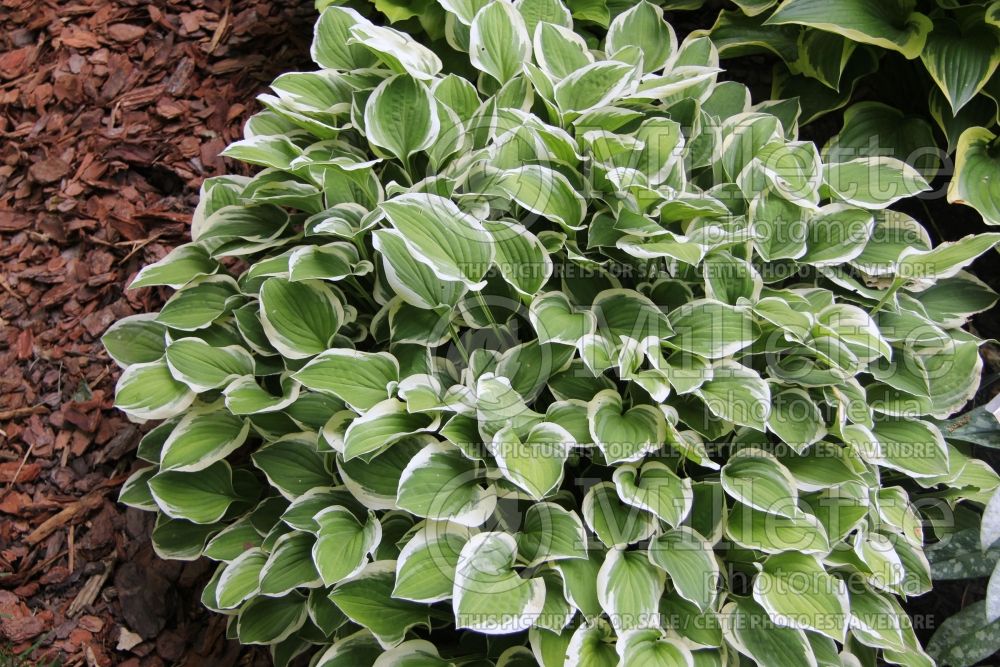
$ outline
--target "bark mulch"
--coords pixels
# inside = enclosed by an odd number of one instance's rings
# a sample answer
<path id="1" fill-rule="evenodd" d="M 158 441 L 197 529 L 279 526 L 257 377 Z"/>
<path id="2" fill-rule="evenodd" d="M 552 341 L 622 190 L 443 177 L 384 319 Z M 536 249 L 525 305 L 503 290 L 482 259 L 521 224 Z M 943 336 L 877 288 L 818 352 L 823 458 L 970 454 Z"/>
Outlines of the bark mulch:
<path id="1" fill-rule="evenodd" d="M 206 563 L 159 562 L 149 546 L 150 515 L 116 505 L 117 488 L 130 471 L 140 430 L 111 408 L 118 371 L 98 341 L 108 324 L 122 316 L 157 309 L 164 295 L 154 290 L 123 291 L 138 269 L 186 239 L 189 219 L 203 178 L 240 169 L 217 156 L 226 144 L 240 137 L 243 121 L 258 108 L 253 98 L 279 73 L 306 66 L 314 12 L 311 0 L 0 0 L 0 663 L 17 664 L 10 654 L 24 653 L 22 664 L 104 665 L 246 665 L 261 657 L 226 641 L 224 619 L 200 611 L 197 593 L 208 572 Z"/>

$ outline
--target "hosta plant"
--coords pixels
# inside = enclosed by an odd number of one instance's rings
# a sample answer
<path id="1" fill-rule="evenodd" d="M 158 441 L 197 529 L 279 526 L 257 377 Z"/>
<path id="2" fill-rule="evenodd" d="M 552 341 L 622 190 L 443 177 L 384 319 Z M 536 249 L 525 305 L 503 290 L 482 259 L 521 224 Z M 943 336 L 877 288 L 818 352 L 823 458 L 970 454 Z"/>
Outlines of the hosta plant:
<path id="1" fill-rule="evenodd" d="M 340 7 L 327 7 L 317 22 L 312 54 L 320 70 L 281 75 L 227 156 L 263 167 L 255 176 L 209 178 L 192 222 L 192 241 L 138 272 L 131 286 L 175 289 L 160 312 L 125 318 L 104 336 L 109 353 L 122 367 L 116 404 L 133 419 L 157 421 L 139 445 L 140 467 L 123 488 L 122 502 L 159 513 L 152 540 L 164 559 L 210 558 L 219 564 L 203 595 L 204 605 L 230 617 L 230 634 L 246 644 L 269 644 L 279 665 L 307 651 L 314 666 L 422 665 L 819 665 L 930 664 L 899 601 L 931 586 L 916 498 L 935 497 L 937 511 L 986 502 L 999 478 L 960 444 L 950 444 L 935 422 L 959 410 L 979 387 L 979 340 L 962 328 L 970 315 L 992 306 L 997 295 L 962 269 L 1000 240 L 992 233 L 934 247 L 919 222 L 888 207 L 928 187 L 916 170 L 890 157 L 825 162 L 814 145 L 795 139 L 793 104 L 753 105 L 740 83 L 718 83 L 718 53 L 707 37 L 678 40 L 656 6 L 642 2 L 615 18 L 598 50 L 576 35 L 571 12 L 558 1 L 511 3 L 495 0 L 465 17 L 470 80 L 446 71 L 437 55 L 408 36 Z"/>

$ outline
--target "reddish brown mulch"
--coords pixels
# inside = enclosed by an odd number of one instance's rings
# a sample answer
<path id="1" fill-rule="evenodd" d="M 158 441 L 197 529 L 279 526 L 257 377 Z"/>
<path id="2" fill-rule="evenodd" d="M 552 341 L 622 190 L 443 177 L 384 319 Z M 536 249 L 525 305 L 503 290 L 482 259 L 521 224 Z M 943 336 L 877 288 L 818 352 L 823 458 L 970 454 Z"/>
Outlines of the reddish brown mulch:
<path id="1" fill-rule="evenodd" d="M 197 598 L 208 564 L 157 561 L 149 545 L 150 515 L 116 505 L 118 486 L 130 470 L 140 430 L 111 408 L 118 371 L 101 348 L 99 336 L 118 317 L 157 308 L 163 295 L 152 290 L 122 291 L 137 269 L 184 240 L 201 181 L 235 167 L 217 156 L 222 148 L 241 134 L 242 123 L 257 107 L 254 98 L 277 73 L 306 65 L 314 11 L 309 0 L 0 0 L 0 656 L 39 644 L 24 664 L 43 664 L 56 657 L 65 665 L 229 665 L 256 659 L 225 640 L 225 621 L 201 612 Z"/>

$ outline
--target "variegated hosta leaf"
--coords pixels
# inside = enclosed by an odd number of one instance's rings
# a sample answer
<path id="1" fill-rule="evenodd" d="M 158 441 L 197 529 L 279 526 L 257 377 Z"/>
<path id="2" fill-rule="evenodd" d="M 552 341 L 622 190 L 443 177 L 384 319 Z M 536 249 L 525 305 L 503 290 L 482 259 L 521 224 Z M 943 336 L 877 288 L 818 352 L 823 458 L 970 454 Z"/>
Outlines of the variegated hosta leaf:
<path id="1" fill-rule="evenodd" d="M 995 497 L 1000 477 L 969 448 L 995 446 L 984 408 L 949 421 L 981 392 L 982 343 L 965 325 L 997 303 L 997 294 L 969 268 L 1000 244 L 1000 233 L 935 243 L 912 196 L 927 190 L 940 161 L 913 153 L 933 133 L 920 118 L 871 101 L 848 107 L 841 132 L 822 150 L 798 137 L 798 125 L 847 104 L 886 48 L 921 62 L 937 81 L 929 105 L 958 158 L 948 196 L 1000 224 L 996 203 L 995 54 L 984 48 L 999 21 L 996 4 L 944 2 L 927 14 L 911 0 L 739 0 L 706 31 L 679 40 L 667 19 L 699 0 L 621 3 L 550 0 L 377 1 L 371 13 L 321 1 L 311 52 L 319 70 L 281 74 L 226 156 L 259 168 L 258 172 L 206 179 L 192 223 L 191 239 L 137 273 L 131 287 L 171 290 L 160 312 L 128 316 L 111 326 L 102 339 L 120 372 L 116 404 L 135 421 L 152 420 L 119 499 L 130 507 L 157 513 L 151 544 L 162 558 L 218 561 L 201 601 L 231 618 L 230 633 L 244 643 L 269 644 L 276 665 L 307 659 L 314 667 L 418 665 L 784 666 L 930 665 L 899 599 L 924 593 L 941 577 L 993 570 L 993 549 L 978 550 L 973 511 Z M 720 81 L 719 58 L 762 50 L 779 56 L 774 92 L 793 99 L 755 100 L 739 81 Z M 976 633 L 964 621 L 941 629 L 932 651 L 952 662 Z M 966 526 L 952 544 L 939 539 L 950 515 Z M 984 544 L 998 535 L 991 506 L 983 523 Z M 987 594 L 991 614 L 1000 608 L 994 585 Z"/>

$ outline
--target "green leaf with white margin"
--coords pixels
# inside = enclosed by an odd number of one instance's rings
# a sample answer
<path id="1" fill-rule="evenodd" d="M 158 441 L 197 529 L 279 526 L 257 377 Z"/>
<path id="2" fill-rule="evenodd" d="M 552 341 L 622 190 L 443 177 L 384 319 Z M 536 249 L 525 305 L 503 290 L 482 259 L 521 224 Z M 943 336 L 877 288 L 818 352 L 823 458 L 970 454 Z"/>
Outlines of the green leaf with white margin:
<path id="1" fill-rule="evenodd" d="M 333 506 L 323 510 L 314 517 L 319 527 L 316 543 L 311 545 L 312 560 L 325 586 L 330 586 L 359 573 L 367 563 L 369 554 L 373 554 L 382 537 L 381 525 L 373 512 L 369 511 L 366 521 L 362 524 L 351 511 L 341 506 Z"/>
<path id="2" fill-rule="evenodd" d="M 724 636 L 729 644 L 759 665 L 770 667 L 817 667 L 818 663 L 812 647 L 805 634 L 802 630 L 775 624 L 764 609 L 749 598 L 731 597 L 719 615 L 723 625 Z"/>
<path id="3" fill-rule="evenodd" d="M 668 466 L 659 461 L 647 461 L 640 466 L 636 464 L 625 464 L 616 468 L 613 474 L 613 479 L 618 495 L 626 504 L 652 513 L 672 527 L 679 526 L 690 512 L 693 501 L 693 493 L 690 479 L 677 476 Z"/>
<path id="4" fill-rule="evenodd" d="M 174 376 L 198 393 L 222 387 L 236 378 L 254 373 L 254 357 L 241 346 L 232 345 L 221 347 L 214 347 L 200 338 L 189 337 L 175 340 L 168 345 L 166 351 L 166 361 Z"/>
<path id="5" fill-rule="evenodd" d="M 151 494 L 148 485 L 148 480 L 159 471 L 155 465 L 137 470 L 129 476 L 122 486 L 119 496 L 119 502 L 130 507 L 154 512 L 158 510 L 155 500 Z"/>
<path id="6" fill-rule="evenodd" d="M 1000 233 L 981 233 L 967 236 L 955 242 L 944 242 L 929 250 L 920 250 L 912 248 L 903 249 L 897 267 L 898 278 L 916 281 L 939 281 L 954 276 L 981 255 L 995 247 L 1000 241 Z"/>
<path id="7" fill-rule="evenodd" d="M 535 567 L 543 563 L 567 559 L 586 559 L 588 554 L 586 533 L 582 521 L 576 513 L 549 502 L 533 503 L 528 509 L 519 531 L 515 536 L 517 542 L 519 556 L 525 561 L 528 567 Z"/>
<path id="8" fill-rule="evenodd" d="M 256 595 L 259 590 L 260 571 L 268 559 L 268 554 L 258 548 L 254 548 L 244 551 L 226 565 L 219 578 L 216 587 L 216 600 L 220 609 L 230 609 L 236 607 L 245 600 Z"/>
<path id="9" fill-rule="evenodd" d="M 790 517 L 777 513 L 769 514 L 738 503 L 730 510 L 725 528 L 726 536 L 740 546 L 770 554 L 792 551 L 824 555 L 830 551 L 830 541 L 823 526 L 815 516 L 801 511 L 796 512 Z"/>
<path id="10" fill-rule="evenodd" d="M 258 596 L 249 601 L 240 611 L 236 626 L 238 640 L 243 644 L 277 644 L 285 640 L 301 628 L 308 618 L 308 610 L 305 597 L 298 593 L 294 592 L 282 597 L 274 597 Z"/>
<path id="11" fill-rule="evenodd" d="M 333 347 L 333 339 L 345 319 L 345 309 L 336 294 L 321 281 L 309 281 L 291 282 L 283 278 L 271 277 L 262 284 L 260 292 L 260 321 L 269 341 L 284 356 L 291 359 L 302 359 L 311 357 Z"/>
<path id="12" fill-rule="evenodd" d="M 521 72 L 524 64 L 530 61 L 532 49 L 531 40 L 527 25 L 523 17 L 512 4 L 499 0 L 495 0 L 478 11 L 472 21 L 469 42 L 469 57 L 473 66 L 491 76 L 502 84 L 507 82 Z"/>
<path id="13" fill-rule="evenodd" d="M 848 627 L 849 605 L 846 582 L 828 573 L 817 557 L 799 553 L 789 552 L 771 556 L 763 563 L 763 569 L 753 581 L 753 598 L 766 610 L 775 623 L 817 632 L 839 642 L 844 642 Z"/>
<path id="14" fill-rule="evenodd" d="M 382 82 L 367 100 L 364 113 L 366 138 L 374 145 L 386 150 L 406 164 L 413 153 L 428 149 L 436 140 L 440 131 L 440 122 L 434 98 L 429 88 L 418 80 L 406 75 L 398 75 Z"/>
<path id="15" fill-rule="evenodd" d="M 401 233 L 390 229 L 379 229 L 372 232 L 373 245 L 381 255 L 386 279 L 394 292 L 407 303 L 418 308 L 427 309 L 434 309 L 440 306 L 454 307 L 464 293 L 465 287 L 461 282 L 441 280 L 433 270 L 417 259 L 409 249 Z"/>
<path id="16" fill-rule="evenodd" d="M 606 546 L 614 548 L 623 547 L 649 538 L 655 531 L 657 527 L 656 519 L 652 514 L 633 506 L 624 503 L 618 495 L 613 482 L 602 482 L 593 486 L 584 497 L 581 510 L 586 524 Z"/>
<path id="17" fill-rule="evenodd" d="M 885 418 L 876 420 L 875 427 L 870 430 L 856 424 L 844 427 L 843 439 L 859 448 L 860 455 L 871 463 L 901 471 L 914 478 L 934 477 L 948 470 L 949 456 L 947 446 L 939 429 L 931 423 L 921 420 L 905 418 Z"/>
<path id="18" fill-rule="evenodd" d="M 485 286 L 483 279 L 494 259 L 494 251 L 492 238 L 483 226 L 475 217 L 463 212 L 450 200 L 433 194 L 417 193 L 407 193 L 384 202 L 380 206 L 387 219 L 402 236 L 407 246 L 417 259 L 429 267 L 442 280 L 463 282 L 469 289 L 478 290 Z"/>
<path id="19" fill-rule="evenodd" d="M 228 310 L 228 301 L 239 292 L 235 281 L 227 275 L 205 277 L 177 291 L 167 301 L 156 317 L 156 321 L 173 329 L 184 331 L 194 331 L 207 328 Z"/>
<path id="20" fill-rule="evenodd" d="M 215 274 L 219 268 L 219 263 L 209 255 L 208 251 L 195 243 L 189 243 L 177 247 L 160 260 L 142 268 L 129 285 L 129 289 L 153 286 L 167 286 L 177 290 L 198 277 Z"/>
<path id="21" fill-rule="evenodd" d="M 573 633 L 569 643 L 565 650 L 565 663 L 560 663 L 560 667 L 564 665 L 577 665 L 589 667 L 615 667 L 621 664 L 620 659 L 615 650 L 616 643 L 614 634 L 609 624 L 604 619 L 596 619 L 593 624 L 587 623 L 581 624 Z"/>
<path id="22" fill-rule="evenodd" d="M 995 176 L 1000 167 L 1000 155 L 996 148 L 1000 141 L 994 133 L 984 127 L 972 127 L 965 130 L 959 138 L 956 155 L 955 176 L 949 184 L 948 193 L 948 202 L 962 204 L 973 208 L 980 213 L 987 224 L 1000 226 L 1000 182 Z"/>
<path id="23" fill-rule="evenodd" d="M 822 206 L 808 221 L 806 241 L 806 252 L 797 260 L 801 263 L 816 266 L 833 266 L 853 260 L 863 252 L 872 234 L 875 223 L 873 215 L 864 209 L 838 203 Z"/>
<path id="24" fill-rule="evenodd" d="M 668 345 L 710 359 L 715 359 L 730 356 L 751 345 L 760 335 L 760 330 L 750 312 L 747 308 L 728 305 L 720 301 L 709 299 L 700 299 L 686 303 L 670 312 L 669 321 L 676 335 L 668 339 Z"/>
<path id="25" fill-rule="evenodd" d="M 887 359 L 891 356 L 891 349 L 875 322 L 869 314 L 859 307 L 843 303 L 835 303 L 820 310 L 815 317 L 817 325 L 814 330 L 814 335 L 823 335 L 830 332 L 863 362 L 873 361 L 880 357 Z"/>
<path id="26" fill-rule="evenodd" d="M 776 141 L 764 146 L 755 154 L 754 158 L 737 177 L 737 183 L 748 199 L 770 186 L 770 190 L 777 196 L 808 209 L 816 209 L 820 198 L 819 189 L 822 179 L 822 166 L 818 150 L 812 142 L 794 142 Z"/>
<path id="27" fill-rule="evenodd" d="M 869 588 L 854 587 L 848 593 L 850 605 L 850 632 L 859 642 L 872 647 L 904 651 L 906 644 L 896 610 L 887 597 Z"/>
<path id="28" fill-rule="evenodd" d="M 644 552 L 610 549 L 599 572 L 597 580 L 597 590 L 600 604 L 618 633 L 637 628 L 658 628 L 660 624 L 659 601 L 664 591 L 666 578 L 663 571 L 651 563 Z"/>
<path id="29" fill-rule="evenodd" d="M 452 598 L 455 580 L 455 573 L 461 551 L 471 534 L 468 528 L 452 522 L 427 521 L 407 542 L 401 550 L 396 565 L 396 579 L 393 594 L 395 598 L 430 604 Z"/>
<path id="30" fill-rule="evenodd" d="M 564 667 L 568 648 L 572 635 L 568 629 L 558 633 L 552 631 L 541 629 L 537 626 L 533 626 L 529 631 L 529 643 L 537 666 L 544 667 Z"/>
<path id="31" fill-rule="evenodd" d="M 916 169 L 902 161 L 888 157 L 860 157 L 852 160 L 824 165 L 824 182 L 837 200 L 868 209 L 883 209 L 900 200 L 931 189 L 928 184 Z"/>
<path id="32" fill-rule="evenodd" d="M 979 93 L 1000 65 L 1000 38 L 995 27 L 979 21 L 969 21 L 967 27 L 957 21 L 942 17 L 935 20 L 934 27 L 920 56 L 928 72 L 947 99 L 954 116 Z"/>
<path id="33" fill-rule="evenodd" d="M 437 429 L 440 421 L 439 417 L 428 413 L 409 413 L 405 403 L 393 398 L 389 398 L 373 406 L 363 415 L 354 419 L 347 428 L 344 437 L 343 457 L 345 461 L 361 456 L 377 453 L 404 437 Z"/>
<path id="34" fill-rule="evenodd" d="M 537 501 L 549 495 L 560 485 L 563 479 L 565 463 L 572 448 L 576 443 L 572 435 L 558 424 L 543 422 L 532 427 L 523 440 L 512 427 L 503 428 L 494 435 L 489 447 L 503 476 Z"/>
<path id="35" fill-rule="evenodd" d="M 149 488 L 157 504 L 163 513 L 173 518 L 186 520 L 198 524 L 210 524 L 219 521 L 226 514 L 231 504 L 238 498 L 233 483 L 233 474 L 230 465 L 224 461 L 218 461 L 196 473 L 169 471 L 161 471 L 149 479 Z"/>
<path id="36" fill-rule="evenodd" d="M 630 91 L 633 86 L 636 68 L 634 65 L 612 60 L 591 63 L 577 70 L 558 83 L 554 89 L 555 101 L 562 113 L 576 116 L 592 110 L 607 106 Z"/>
<path id="37" fill-rule="evenodd" d="M 1000 620 L 987 622 L 985 609 L 986 601 L 979 601 L 971 604 L 944 620 L 928 642 L 927 651 L 938 664 L 972 666 L 996 653 L 1000 648 Z"/>
<path id="38" fill-rule="evenodd" d="M 394 71 L 399 74 L 405 73 L 415 79 L 427 81 L 432 80 L 442 70 L 442 63 L 435 53 L 405 33 L 389 28 L 375 25 L 367 21 L 357 23 L 350 27 L 351 37 L 346 44 L 359 44 L 367 48 Z"/>
<path id="39" fill-rule="evenodd" d="M 805 254 L 807 247 L 808 226 L 806 220 L 807 211 L 802 207 L 780 196 L 769 188 L 759 193 L 749 204 L 750 234 L 754 243 L 754 248 L 761 259 L 768 262 L 783 259 L 796 259 Z"/>
<path id="40" fill-rule="evenodd" d="M 364 412 L 390 397 L 399 379 L 399 365 L 397 359 L 387 352 L 371 353 L 342 348 L 328 350 L 315 357 L 291 377 L 312 390 L 331 394 L 342 400 L 358 412 Z"/>
<path id="41" fill-rule="evenodd" d="M 551 276 L 553 269 L 551 260 L 545 247 L 537 237 L 523 226 L 512 221 L 502 220 L 500 221 L 485 221 L 484 225 L 493 238 L 495 251 L 495 263 L 505 280 L 523 295 L 534 295 L 539 292 Z"/>
<path id="42" fill-rule="evenodd" d="M 634 46 L 639 48 L 643 55 L 643 73 L 647 74 L 664 68 L 677 48 L 677 38 L 672 27 L 663 19 L 663 9 L 645 0 L 642 1 L 615 17 L 608 29 L 605 47 L 606 52 L 612 56 L 622 48 Z"/>
<path id="43" fill-rule="evenodd" d="M 533 38 L 533 49 L 534 57 L 542 71 L 557 82 L 594 61 L 585 40 L 570 28 L 545 22 L 536 25 Z"/>
<path id="44" fill-rule="evenodd" d="M 265 564 L 260 571 L 260 594 L 272 596 L 284 595 L 298 587 L 309 588 L 319 587 L 322 582 L 311 555 L 311 551 L 316 540 L 314 536 L 307 533 L 291 532 L 278 538 Z"/>
<path id="45" fill-rule="evenodd" d="M 371 667 L 383 652 L 382 647 L 373 635 L 367 630 L 361 630 L 352 634 L 336 640 L 324 651 L 316 656 L 314 667 L 353 667 L 364 666 Z"/>
<path id="46" fill-rule="evenodd" d="M 806 448 L 822 439 L 827 433 L 824 419 L 819 407 L 806 391 L 796 388 L 783 388 L 777 391 L 772 391 L 772 407 L 766 423 L 767 429 L 798 453 L 802 453 Z"/>
<path id="47" fill-rule="evenodd" d="M 160 466 L 162 470 L 175 470 L 181 472 L 193 472 L 201 470 L 224 458 L 237 449 L 246 441 L 250 428 L 250 422 L 223 410 L 192 410 L 183 416 L 173 429 L 164 443 L 161 451 Z"/>
<path id="48" fill-rule="evenodd" d="M 687 645 L 680 639 L 665 637 L 661 630 L 653 628 L 631 630 L 623 633 L 616 644 L 616 649 L 621 659 L 621 665 L 640 665 L 652 667 L 695 667 L 695 659 Z"/>
<path id="49" fill-rule="evenodd" d="M 397 506 L 420 517 L 452 521 L 471 527 L 482 525 L 493 512 L 496 506 L 496 490 L 491 486 L 483 488 L 480 484 L 480 477 L 475 463 L 464 456 L 458 448 L 446 443 L 438 442 L 428 445 L 415 455 L 402 473 L 398 489 Z"/>
<path id="50" fill-rule="evenodd" d="M 156 313 L 145 313 L 125 317 L 112 324 L 101 337 L 101 341 L 111 358 L 122 368 L 138 363 L 149 363 L 159 360 L 165 352 L 167 330 L 165 326 L 155 321 Z"/>
<path id="51" fill-rule="evenodd" d="M 794 478 L 788 469 L 769 452 L 749 446 L 734 453 L 722 468 L 720 477 L 723 489 L 737 501 L 766 513 L 794 517 L 799 511 L 797 505 L 798 495 Z"/>
<path id="52" fill-rule="evenodd" d="M 916 58 L 921 52 L 934 25 L 929 17 L 915 10 L 916 0 L 888 0 L 884 2 L 872 3 L 865 0 L 787 0 L 765 21 L 765 25 L 798 24 L 836 33 L 854 41 L 900 52 L 908 59 Z"/>
<path id="53" fill-rule="evenodd" d="M 522 579 L 514 569 L 517 551 L 515 539 L 511 535 L 500 532 L 484 532 L 473 536 L 463 547 L 456 567 L 453 594 L 453 606 L 456 628 L 468 628 L 483 634 L 510 634 L 529 629 L 542 611 L 545 599 L 545 583 L 539 578 Z"/>
<path id="54" fill-rule="evenodd" d="M 262 447 L 251 455 L 254 465 L 264 473 L 270 483 L 274 487 L 286 498 L 292 500 L 318 487 L 325 487 L 333 485 L 335 481 L 331 473 L 327 471 L 326 456 L 316 451 L 315 437 L 304 433 L 290 435 Z"/>
<path id="55" fill-rule="evenodd" d="M 662 447 L 666 434 L 666 423 L 663 414 L 658 408 L 648 405 L 637 405 L 625 410 L 622 398 L 615 389 L 600 391 L 588 404 L 588 424 L 591 437 L 601 450 L 609 463 L 616 463 L 637 461 Z"/>
<path id="56" fill-rule="evenodd" d="M 750 427 L 763 432 L 771 409 L 771 397 L 769 385 L 754 371 L 748 367 L 729 360 L 716 361 L 712 368 L 712 378 L 693 392 L 705 402 L 711 413 L 720 418 L 738 425 Z"/>
<path id="57" fill-rule="evenodd" d="M 529 307 L 529 318 L 536 332 L 540 343 L 559 343 L 569 345 L 577 345 L 579 341 L 596 330 L 596 319 L 591 311 L 585 310 L 577 310 L 570 302 L 568 297 L 562 292 L 547 292 L 534 298 Z"/>
<path id="58" fill-rule="evenodd" d="M 183 413 L 194 401 L 196 394 L 186 385 L 174 379 L 164 359 L 151 362 L 133 364 L 123 371 L 116 385 L 115 405 L 132 419 L 143 420 L 164 419 Z"/>
<path id="59" fill-rule="evenodd" d="M 283 374 L 280 380 L 282 394 L 277 396 L 272 394 L 267 390 L 261 387 L 253 376 L 249 375 L 233 380 L 223 391 L 227 409 L 235 415 L 263 414 L 282 410 L 294 403 L 299 397 L 300 385 L 290 378 L 287 374 Z"/>
<path id="60" fill-rule="evenodd" d="M 394 598 L 392 594 L 395 582 L 396 561 L 382 560 L 367 564 L 358 574 L 336 585 L 329 597 L 350 620 L 371 631 L 384 649 L 401 644 L 410 628 L 420 625 L 429 628 L 428 606 Z"/>
<path id="61" fill-rule="evenodd" d="M 323 11 L 315 25 L 311 51 L 312 60 L 324 68 L 346 71 L 368 68 L 376 63 L 375 55 L 360 45 L 348 43 L 351 37 L 350 27 L 358 23 L 367 23 L 365 19 L 353 9 L 342 7 L 330 7 Z"/>
<path id="62" fill-rule="evenodd" d="M 666 572 L 678 594 L 685 599 L 693 603 L 703 612 L 713 608 L 718 594 L 717 588 L 722 579 L 719 566 L 710 543 L 693 529 L 683 526 L 666 532 L 654 538 L 650 543 L 648 550 L 649 561 Z"/>
<path id="63" fill-rule="evenodd" d="M 434 441 L 433 436 L 422 434 L 417 436 L 405 438 L 369 460 L 365 457 L 344 461 L 342 457 L 338 457 L 337 466 L 340 477 L 353 496 L 367 508 L 375 510 L 388 510 L 397 509 L 396 498 L 400 478 L 404 470 L 414 455 L 427 444 Z"/>
<path id="64" fill-rule="evenodd" d="M 580 230 L 586 211 L 585 200 L 562 173 L 541 165 L 527 165 L 514 169 L 504 170 L 493 177 L 492 184 L 505 193 L 527 211 L 539 215 L 555 222 L 567 231 Z"/>
<path id="65" fill-rule="evenodd" d="M 441 658 L 436 647 L 430 641 L 419 639 L 412 639 L 404 642 L 398 646 L 389 649 L 380 655 L 371 667 L 452 667 L 455 663 Z"/>

